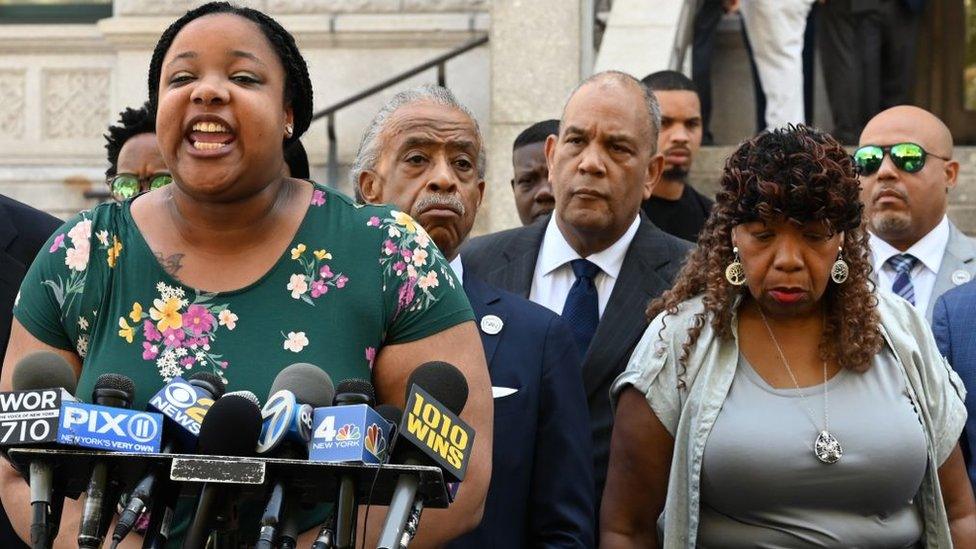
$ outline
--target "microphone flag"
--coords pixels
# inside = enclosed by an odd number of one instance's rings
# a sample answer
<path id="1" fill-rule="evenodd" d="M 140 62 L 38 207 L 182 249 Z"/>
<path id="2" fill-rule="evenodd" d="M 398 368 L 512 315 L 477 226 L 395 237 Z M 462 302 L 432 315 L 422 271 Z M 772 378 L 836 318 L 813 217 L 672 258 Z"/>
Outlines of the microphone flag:
<path id="1" fill-rule="evenodd" d="M 463 480 L 470 458 L 475 434 L 475 430 L 415 383 L 411 388 L 399 429 L 399 438 L 405 439 L 444 469 L 448 481 L 459 482 Z"/>
<path id="2" fill-rule="evenodd" d="M 162 415 L 134 410 L 77 402 L 62 402 L 57 439 L 59 443 L 96 449 L 121 452 L 158 453 L 161 445 L 162 435 Z"/>
<path id="3" fill-rule="evenodd" d="M 366 404 L 319 407 L 314 410 L 313 422 L 314 428 L 309 445 L 309 461 L 344 462 L 360 462 L 370 464 L 380 464 L 385 462 L 389 447 L 390 425 L 386 420 Z"/>
<path id="4" fill-rule="evenodd" d="M 75 401 L 74 397 L 63 389 L 48 389 L 0 392 L 0 447 L 14 447 L 58 442 L 57 434 L 62 403 Z"/>

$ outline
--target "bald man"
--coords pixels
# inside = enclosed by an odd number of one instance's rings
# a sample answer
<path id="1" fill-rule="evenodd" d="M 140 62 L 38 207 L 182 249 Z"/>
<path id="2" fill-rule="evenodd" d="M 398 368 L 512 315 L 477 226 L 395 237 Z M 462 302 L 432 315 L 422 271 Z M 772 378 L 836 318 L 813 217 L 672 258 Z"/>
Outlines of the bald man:
<path id="1" fill-rule="evenodd" d="M 900 295 L 925 313 L 930 322 L 935 300 L 947 290 L 970 281 L 976 273 L 976 245 L 947 219 L 948 194 L 956 185 L 960 165 L 953 157 L 953 143 L 951 133 L 943 122 L 929 112 L 913 106 L 898 106 L 883 111 L 870 120 L 861 134 L 855 159 L 860 175 L 874 265 L 880 289 Z"/>

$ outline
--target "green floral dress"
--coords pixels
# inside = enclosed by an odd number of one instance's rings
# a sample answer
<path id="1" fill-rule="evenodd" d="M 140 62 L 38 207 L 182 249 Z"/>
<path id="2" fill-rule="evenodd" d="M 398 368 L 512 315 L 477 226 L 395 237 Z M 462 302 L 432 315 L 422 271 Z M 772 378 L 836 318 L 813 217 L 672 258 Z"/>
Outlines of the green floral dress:
<path id="1" fill-rule="evenodd" d="M 474 318 L 470 306 L 454 273 L 425 231 L 407 215 L 385 206 L 360 206 L 336 191 L 316 185 L 308 211 L 291 245 L 270 271 L 248 287 L 228 292 L 206 293 L 182 284 L 164 271 L 136 226 L 130 212 L 131 200 L 101 205 L 70 220 L 51 237 L 28 272 L 15 305 L 15 316 L 33 336 L 54 347 L 75 351 L 84 361 L 77 394 L 87 401 L 99 374 L 120 373 L 132 378 L 137 388 L 133 408 L 144 408 L 149 398 L 174 376 L 187 377 L 198 371 L 212 372 L 223 379 L 228 391 L 251 390 L 264 402 L 277 372 L 298 361 L 316 364 L 330 374 L 335 384 L 347 378 L 369 378 L 373 362 L 381 346 L 417 340 Z"/>

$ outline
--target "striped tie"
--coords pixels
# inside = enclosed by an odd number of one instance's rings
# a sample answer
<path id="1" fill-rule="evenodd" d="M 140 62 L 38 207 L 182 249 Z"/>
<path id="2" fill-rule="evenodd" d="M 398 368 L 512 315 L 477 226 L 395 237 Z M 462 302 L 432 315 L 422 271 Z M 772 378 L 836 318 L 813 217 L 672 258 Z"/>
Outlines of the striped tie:
<path id="1" fill-rule="evenodd" d="M 914 256 L 910 254 L 900 254 L 891 257 L 885 262 L 896 271 L 896 276 L 892 288 L 892 292 L 907 300 L 913 305 L 915 305 L 915 293 L 911 278 L 911 272 L 919 260 Z"/>

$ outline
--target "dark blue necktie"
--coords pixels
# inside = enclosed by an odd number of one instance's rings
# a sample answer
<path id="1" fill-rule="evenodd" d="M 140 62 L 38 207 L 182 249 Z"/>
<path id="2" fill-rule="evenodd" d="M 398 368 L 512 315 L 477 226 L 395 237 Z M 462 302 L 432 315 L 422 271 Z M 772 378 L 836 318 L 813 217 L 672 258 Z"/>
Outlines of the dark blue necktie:
<path id="1" fill-rule="evenodd" d="M 570 262 L 576 279 L 567 296 L 561 316 L 568 322 L 572 329 L 582 355 L 585 355 L 599 323 L 599 313 L 598 294 L 593 280 L 602 271 L 596 264 L 584 259 L 577 259 Z"/>
<path id="2" fill-rule="evenodd" d="M 892 288 L 892 292 L 898 295 L 915 305 L 915 295 L 914 288 L 911 277 L 911 272 L 919 260 L 915 256 L 906 253 L 893 256 L 886 261 L 896 272 L 896 276 Z"/>

